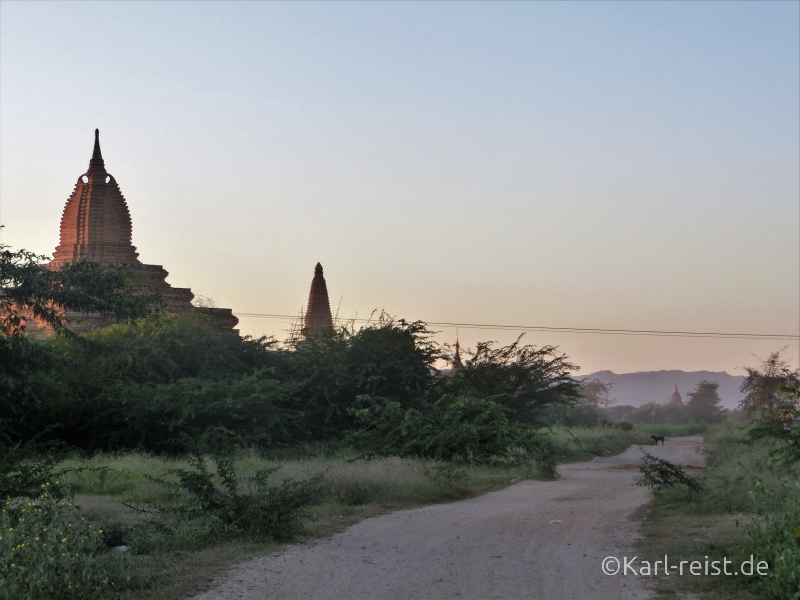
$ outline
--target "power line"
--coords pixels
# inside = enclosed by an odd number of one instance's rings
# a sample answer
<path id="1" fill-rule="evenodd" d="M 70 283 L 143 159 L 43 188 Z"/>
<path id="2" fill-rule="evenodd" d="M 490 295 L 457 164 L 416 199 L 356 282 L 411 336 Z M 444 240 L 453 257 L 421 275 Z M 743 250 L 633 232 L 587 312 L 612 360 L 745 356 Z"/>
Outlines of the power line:
<path id="1" fill-rule="evenodd" d="M 437 327 L 494 330 L 539 331 L 586 334 L 670 337 L 703 338 L 785 340 L 791 341 L 800 340 L 800 335 L 782 334 L 737 333 L 713 332 L 650 330 L 591 328 L 516 325 L 439 322 L 425 322 L 429 325 Z M 281 315 L 261 313 L 236 313 L 241 317 L 251 317 L 273 319 L 296 319 L 296 315 Z M 366 323 L 375 321 L 370 319 L 354 318 L 346 321 Z"/>

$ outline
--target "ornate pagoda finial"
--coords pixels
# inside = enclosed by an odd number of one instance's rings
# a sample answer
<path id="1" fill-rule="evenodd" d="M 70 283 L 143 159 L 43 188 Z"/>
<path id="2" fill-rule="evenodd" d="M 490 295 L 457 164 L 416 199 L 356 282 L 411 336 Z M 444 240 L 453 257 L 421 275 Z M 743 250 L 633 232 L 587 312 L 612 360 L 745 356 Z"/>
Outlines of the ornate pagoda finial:
<path id="1" fill-rule="evenodd" d="M 451 365 L 451 369 L 455 369 L 463 367 L 463 364 L 460 355 L 460 345 L 458 339 L 458 333 L 457 338 L 454 345 L 455 351 Z"/>
<path id="2" fill-rule="evenodd" d="M 93 153 L 89 165 L 89 172 L 100 172 L 105 173 L 104 161 L 102 157 L 99 141 L 99 129 L 95 129 L 95 139 Z"/>

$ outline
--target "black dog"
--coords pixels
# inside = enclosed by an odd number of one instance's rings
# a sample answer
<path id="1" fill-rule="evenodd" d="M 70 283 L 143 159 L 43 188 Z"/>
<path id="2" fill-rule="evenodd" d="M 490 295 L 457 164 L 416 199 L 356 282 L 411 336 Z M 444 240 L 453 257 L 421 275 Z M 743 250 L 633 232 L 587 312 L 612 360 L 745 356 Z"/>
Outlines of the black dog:
<path id="1" fill-rule="evenodd" d="M 664 445 L 664 440 L 666 439 L 662 436 L 659 436 L 651 435 L 651 437 L 654 441 L 657 446 L 659 441 Z"/>

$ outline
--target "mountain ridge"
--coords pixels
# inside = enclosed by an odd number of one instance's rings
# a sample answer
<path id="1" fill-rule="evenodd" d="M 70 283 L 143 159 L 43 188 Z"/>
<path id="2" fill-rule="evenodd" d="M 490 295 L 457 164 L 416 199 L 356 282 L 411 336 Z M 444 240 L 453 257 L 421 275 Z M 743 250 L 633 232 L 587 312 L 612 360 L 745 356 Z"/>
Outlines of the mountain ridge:
<path id="1" fill-rule="evenodd" d="M 665 404 L 677 386 L 684 402 L 688 402 L 688 393 L 693 392 L 700 381 L 707 380 L 719 383 L 718 392 L 725 408 L 734 409 L 743 397 L 739 389 L 745 377 L 732 375 L 724 371 L 691 371 L 673 370 L 643 371 L 619 374 L 609 370 L 602 370 L 597 372 L 575 376 L 577 380 L 596 379 L 613 386 L 610 396 L 614 399 L 614 405 L 627 405 L 638 406 L 650 402 Z"/>

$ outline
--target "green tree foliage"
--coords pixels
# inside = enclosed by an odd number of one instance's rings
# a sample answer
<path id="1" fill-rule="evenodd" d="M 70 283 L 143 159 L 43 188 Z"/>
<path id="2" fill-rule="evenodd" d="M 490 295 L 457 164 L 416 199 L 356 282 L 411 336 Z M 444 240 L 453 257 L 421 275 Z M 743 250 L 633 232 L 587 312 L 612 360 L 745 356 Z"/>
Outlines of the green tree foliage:
<path id="1" fill-rule="evenodd" d="M 594 427 L 608 423 L 605 410 L 613 401 L 610 396 L 613 389 L 613 384 L 605 384 L 597 379 L 585 380 L 580 382 L 579 393 L 578 397 L 568 403 L 557 405 L 552 409 L 556 422 L 568 426 Z"/>
<path id="2" fill-rule="evenodd" d="M 58 333 L 67 333 L 64 309 L 113 315 L 119 320 L 130 320 L 161 310 L 160 300 L 156 295 L 132 294 L 125 289 L 133 274 L 125 268 L 105 267 L 95 263 L 85 262 L 64 265 L 58 270 L 49 269 L 41 262 L 47 259 L 25 250 L 12 251 L 7 245 L 0 244 L 0 335 L 19 335 L 25 331 L 27 321 L 32 317 L 41 321 Z"/>
<path id="3" fill-rule="evenodd" d="M 792 371 L 787 362 L 782 359 L 779 351 L 771 354 L 765 359 L 761 361 L 761 367 L 745 367 L 746 377 L 739 390 L 746 395 L 740 404 L 740 408 L 751 417 L 772 418 L 776 417 L 784 403 L 784 395 L 787 390 L 798 384 L 800 380 L 800 373 L 796 370 Z"/>
<path id="4" fill-rule="evenodd" d="M 202 316 L 182 315 L 109 326 L 80 336 L 57 337 L 34 343 L 41 361 L 27 373 L 25 409 L 5 417 L 19 439 L 41 438 L 92 451 L 135 448 L 177 454 L 192 449 L 186 442 L 218 429 L 228 433 L 235 444 L 270 448 L 309 441 L 342 440 L 349 431 L 353 442 L 377 452 L 469 461 L 504 460 L 535 437 L 529 428 L 540 424 L 540 411 L 579 400 L 579 385 L 568 375 L 572 365 L 553 347 L 538 348 L 516 344 L 498 349 L 483 343 L 461 372 L 445 378 L 433 367 L 442 354 L 424 323 L 382 318 L 356 331 L 353 327 L 327 331 L 286 348 L 269 339 L 242 338 L 212 328 Z M 364 398 L 375 399 L 368 407 Z"/>
<path id="5" fill-rule="evenodd" d="M 124 269 L 102 267 L 96 264 L 83 262 L 65 266 L 58 270 L 49 269 L 41 263 L 45 258 L 24 250 L 12 251 L 8 246 L 0 244 L 0 442 L 33 436 L 42 428 L 38 423 L 32 431 L 24 425 L 41 412 L 44 399 L 57 395 L 60 383 L 47 374 L 54 364 L 54 355 L 45 347 L 24 336 L 29 319 L 36 318 L 57 333 L 69 333 L 64 316 L 64 308 L 113 315 L 119 320 L 127 320 L 158 312 L 161 307 L 161 300 L 155 295 L 133 295 L 127 292 L 125 287 L 132 274 Z"/>
<path id="6" fill-rule="evenodd" d="M 448 381 L 450 390 L 458 395 L 480 397 L 493 397 L 494 401 L 508 408 L 512 420 L 529 425 L 543 424 L 545 410 L 550 407 L 577 401 L 580 397 L 580 386 L 571 376 L 571 372 L 577 369 L 557 347 L 551 346 L 537 347 L 520 344 L 521 335 L 515 342 L 507 346 L 496 348 L 492 342 L 479 343 L 474 353 Z"/>
<path id="7" fill-rule="evenodd" d="M 703 380 L 697 384 L 695 391 L 688 393 L 688 399 L 687 408 L 691 421 L 698 422 L 703 422 L 712 424 L 722 422 L 725 417 L 725 412 L 721 405 L 721 399 L 717 393 L 719 383 Z"/>
<path id="8" fill-rule="evenodd" d="M 327 331 L 299 343 L 287 364 L 287 376 L 298 384 L 293 393 L 296 407 L 304 412 L 307 431 L 312 438 L 321 439 L 336 437 L 353 425 L 353 417 L 348 411 L 359 396 L 366 395 L 389 398 L 404 408 L 421 407 L 436 384 L 437 377 L 433 365 L 440 355 L 439 349 L 430 340 L 431 333 L 424 323 L 397 320 L 382 314 L 378 320 L 356 331 L 346 327 Z"/>
<path id="9" fill-rule="evenodd" d="M 800 464 L 800 381 L 787 386 L 781 393 L 776 407 L 772 413 L 767 413 L 754 420 L 750 425 L 748 435 L 749 439 L 768 439 L 778 443 L 773 450 L 772 457 L 784 467 L 793 468 Z"/>
<path id="10" fill-rule="evenodd" d="M 457 397 L 446 394 L 432 405 L 422 410 L 413 408 L 404 410 L 398 402 L 382 398 L 361 396 L 355 408 L 349 409 L 356 419 L 356 428 L 347 435 L 347 442 L 364 452 L 381 455 L 393 455 L 472 463 L 513 462 L 522 453 L 533 453 L 538 459 L 553 451 L 543 440 L 543 436 L 509 420 L 510 410 L 496 402 L 493 398 Z"/>
<path id="11" fill-rule="evenodd" d="M 37 425 L 32 429 L 26 425 L 33 419 L 33 415 L 41 412 L 42 399 L 49 398 L 58 393 L 59 383 L 48 376 L 48 372 L 54 363 L 54 354 L 40 344 L 21 335 L 0 335 L 0 444 L 35 436 L 43 428 Z"/>
<path id="12" fill-rule="evenodd" d="M 32 445 L 25 447 L 18 443 L 12 446 L 0 446 L 0 499 L 11 498 L 26 498 L 31 499 L 39 497 L 42 493 L 43 488 L 48 487 L 48 494 L 57 499 L 61 499 L 67 495 L 67 491 L 57 480 L 54 470 L 59 458 L 53 454 L 40 456 L 40 453 L 34 451 Z"/>
<path id="13" fill-rule="evenodd" d="M 60 359 L 50 375 L 62 382 L 59 392 L 42 405 L 43 412 L 31 426 L 35 429 L 47 418 L 61 426 L 52 433 L 61 441 L 88 449 L 140 448 L 163 452 L 186 451 L 185 440 L 219 426 L 236 432 L 240 443 L 267 446 L 285 444 L 291 436 L 291 425 L 298 412 L 290 407 L 291 384 L 283 384 L 276 374 L 283 355 L 275 350 L 274 340 L 243 338 L 216 330 L 202 316 L 181 315 L 94 330 L 77 340 L 52 339 L 45 342 Z"/>

